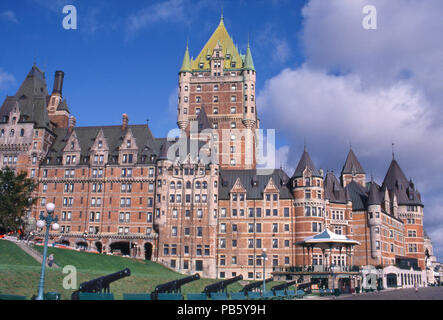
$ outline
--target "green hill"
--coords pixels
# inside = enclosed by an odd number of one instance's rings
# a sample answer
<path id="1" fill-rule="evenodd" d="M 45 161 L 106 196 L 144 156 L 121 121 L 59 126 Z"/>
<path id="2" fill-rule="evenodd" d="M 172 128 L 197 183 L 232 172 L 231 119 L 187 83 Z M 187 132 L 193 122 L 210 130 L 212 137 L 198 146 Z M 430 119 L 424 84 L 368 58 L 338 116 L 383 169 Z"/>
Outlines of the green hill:
<path id="1" fill-rule="evenodd" d="M 63 267 L 69 265 L 75 266 L 77 270 L 77 288 L 80 283 L 127 268 L 131 269 L 131 276 L 122 279 L 111 284 L 110 288 L 116 299 L 123 299 L 123 293 L 151 293 L 156 286 L 185 276 L 170 270 L 161 265 L 154 262 L 126 258 L 122 257 L 102 255 L 92 253 L 54 248 L 50 247 L 47 254 L 54 253 L 55 263 L 62 268 L 46 268 L 45 292 L 58 292 L 62 294 L 62 299 L 70 299 L 73 289 L 63 289 L 63 278 L 68 275 L 63 273 Z M 0 289 L 0 293 L 24 295 L 29 298 L 37 293 L 41 265 L 24 252 L 15 244 L 5 240 L 0 240 Z M 202 279 L 187 284 L 182 287 L 182 294 L 203 292 L 204 287 L 220 280 L 208 279 Z M 228 291 L 234 292 L 240 290 L 242 286 L 238 282 L 228 286 Z M 42 247 L 36 246 L 35 249 L 42 252 Z M 269 283 L 266 288 L 271 287 L 275 283 Z"/>

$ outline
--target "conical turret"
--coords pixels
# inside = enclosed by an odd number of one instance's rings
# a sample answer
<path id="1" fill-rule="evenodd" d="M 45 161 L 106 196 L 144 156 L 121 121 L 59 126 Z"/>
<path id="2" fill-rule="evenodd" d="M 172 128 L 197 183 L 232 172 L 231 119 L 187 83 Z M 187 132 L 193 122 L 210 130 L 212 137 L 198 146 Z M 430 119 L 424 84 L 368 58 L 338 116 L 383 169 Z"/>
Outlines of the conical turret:
<path id="1" fill-rule="evenodd" d="M 255 69 L 254 65 L 251 51 L 249 42 L 248 41 L 248 45 L 245 58 L 244 67 L 245 70 L 250 70 L 255 71 Z"/>
<path id="2" fill-rule="evenodd" d="M 191 72 L 192 69 L 190 56 L 189 53 L 189 47 L 187 42 L 187 44 L 185 54 L 183 59 L 182 66 L 180 70 L 180 73 L 185 72 Z"/>

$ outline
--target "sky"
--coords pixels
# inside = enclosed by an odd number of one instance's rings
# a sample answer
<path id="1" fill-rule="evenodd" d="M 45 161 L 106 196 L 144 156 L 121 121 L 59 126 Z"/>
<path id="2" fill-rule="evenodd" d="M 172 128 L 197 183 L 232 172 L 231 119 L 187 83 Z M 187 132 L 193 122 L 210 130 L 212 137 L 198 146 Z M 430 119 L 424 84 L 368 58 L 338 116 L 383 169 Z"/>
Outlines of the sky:
<path id="1" fill-rule="evenodd" d="M 245 52 L 249 37 L 257 75 L 257 108 L 262 128 L 276 128 L 278 161 L 290 175 L 297 164 L 305 144 L 316 166 L 339 174 L 351 145 L 367 174 L 381 184 L 391 161 L 394 146 L 395 157 L 408 178 L 412 178 L 425 203 L 424 225 L 433 242 L 435 254 L 443 261 L 443 182 L 443 114 L 440 110 L 443 102 L 443 40 L 443 2 L 439 0 L 211 0 L 105 1 L 89 0 L 1 0 L 0 5 L 0 98 L 14 94 L 34 62 L 45 71 L 50 92 L 55 70 L 65 71 L 63 94 L 79 126 L 121 124 L 122 113 L 127 113 L 131 124 L 141 124 L 147 121 L 156 137 L 164 137 L 176 124 L 178 74 L 188 39 L 191 56 L 196 57 L 219 23 L 222 10 L 227 29 L 241 51 Z M 62 23 L 65 16 L 62 11 L 67 3 L 77 8 L 77 30 L 64 30 Z M 367 14 L 362 11 L 367 4 L 376 7 L 377 29 L 364 29 L 362 23 Z"/>

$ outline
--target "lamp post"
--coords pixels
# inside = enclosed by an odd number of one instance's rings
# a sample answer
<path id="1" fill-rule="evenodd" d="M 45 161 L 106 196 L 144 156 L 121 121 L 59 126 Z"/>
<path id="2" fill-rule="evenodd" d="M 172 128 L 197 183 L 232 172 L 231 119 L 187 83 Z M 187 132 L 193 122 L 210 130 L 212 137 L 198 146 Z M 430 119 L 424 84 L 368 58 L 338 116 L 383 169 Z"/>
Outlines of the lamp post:
<path id="1" fill-rule="evenodd" d="M 44 243 L 43 258 L 42 263 L 41 274 L 38 291 L 38 295 L 35 300 L 44 300 L 43 294 L 44 290 L 45 269 L 46 265 L 47 245 L 48 245 L 49 229 L 52 223 L 52 230 L 59 230 L 58 217 L 59 216 L 53 217 L 53 213 L 55 209 L 55 205 L 52 203 L 48 203 L 46 206 L 47 216 L 45 217 L 41 212 L 39 219 L 40 219 L 37 223 L 37 227 L 42 228 L 46 225 L 45 239 Z"/>
<path id="2" fill-rule="evenodd" d="M 267 291 L 266 290 L 266 283 L 265 278 L 266 280 L 265 271 L 265 262 L 267 259 L 266 248 L 263 248 L 261 258 L 262 256 L 263 262 L 263 292 Z"/>

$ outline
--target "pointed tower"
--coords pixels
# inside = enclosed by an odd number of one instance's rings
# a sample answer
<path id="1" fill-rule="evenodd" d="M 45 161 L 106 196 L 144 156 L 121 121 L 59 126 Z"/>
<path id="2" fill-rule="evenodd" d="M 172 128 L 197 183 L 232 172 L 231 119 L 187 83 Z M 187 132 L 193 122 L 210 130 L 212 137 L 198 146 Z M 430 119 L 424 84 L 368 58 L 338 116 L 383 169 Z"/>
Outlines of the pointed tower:
<path id="1" fill-rule="evenodd" d="M 244 69 L 243 73 L 245 81 L 244 109 L 243 116 L 243 121 L 244 125 L 248 128 L 254 128 L 256 123 L 256 118 L 255 90 L 256 76 L 249 41 L 244 62 Z"/>
<path id="2" fill-rule="evenodd" d="M 351 182 L 354 181 L 358 183 L 365 188 L 366 180 L 366 174 L 360 163 L 357 158 L 351 147 L 347 157 L 347 158 L 342 170 L 341 175 L 341 182 L 344 188 Z"/>
<path id="3" fill-rule="evenodd" d="M 382 223 L 381 214 L 381 196 L 377 186 L 372 179 L 369 186 L 368 201 L 367 203 L 368 207 L 368 224 L 370 231 L 371 251 L 371 255 L 373 259 L 380 259 L 381 255 L 381 227 Z"/>
<path id="4" fill-rule="evenodd" d="M 255 93 L 256 74 L 249 43 L 246 55 L 241 55 L 234 43 L 225 26 L 222 14 L 219 24 L 205 45 L 195 59 L 190 59 L 189 48 L 186 49 L 179 76 L 178 126 L 190 135 L 190 122 L 195 121 L 204 107 L 210 126 L 214 131 L 214 150 L 217 154 L 216 158 L 222 169 L 256 169 L 255 148 L 255 130 L 258 126 Z"/>
<path id="5" fill-rule="evenodd" d="M 302 241 L 305 237 L 314 235 L 323 231 L 325 227 L 325 204 L 326 202 L 325 197 L 323 181 L 323 173 L 316 168 L 309 154 L 305 148 L 291 180 L 292 188 L 292 193 L 294 198 L 295 224 L 295 242 Z M 303 264 L 303 249 L 296 247 L 296 264 Z M 311 251 L 311 254 L 321 255 L 322 253 L 320 249 Z"/>
<path id="6" fill-rule="evenodd" d="M 178 119 L 177 126 L 182 130 L 186 130 L 189 124 L 189 116 L 190 110 L 189 106 L 190 92 L 190 82 L 192 74 L 192 70 L 191 61 L 189 53 L 189 46 L 187 42 L 185 54 L 183 59 L 182 66 L 179 72 L 179 86 L 178 109 Z"/>
<path id="7" fill-rule="evenodd" d="M 403 171 L 393 156 L 393 158 L 390 165 L 383 182 L 381 189 L 385 194 L 385 198 L 389 197 L 390 202 L 385 200 L 385 206 L 388 206 L 389 211 L 385 208 L 392 216 L 403 221 L 404 225 L 404 248 L 405 256 L 418 259 L 420 268 L 425 269 L 425 263 L 423 233 L 423 205 L 420 196 L 411 183 L 406 177 Z M 416 234 L 418 237 L 408 237 L 408 234 Z"/>

